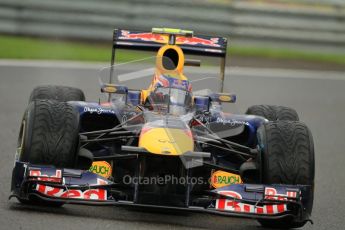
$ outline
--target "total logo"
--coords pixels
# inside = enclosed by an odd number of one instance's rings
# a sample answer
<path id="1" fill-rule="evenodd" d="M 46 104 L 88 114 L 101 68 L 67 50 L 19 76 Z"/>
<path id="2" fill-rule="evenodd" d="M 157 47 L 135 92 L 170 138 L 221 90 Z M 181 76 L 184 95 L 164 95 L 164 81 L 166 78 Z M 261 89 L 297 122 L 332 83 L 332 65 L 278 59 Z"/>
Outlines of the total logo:
<path id="1" fill-rule="evenodd" d="M 91 172 L 99 175 L 105 178 L 109 178 L 112 174 L 112 168 L 110 164 L 108 162 L 104 161 L 94 161 L 92 165 L 89 170 Z"/>
<path id="2" fill-rule="evenodd" d="M 211 185 L 215 188 L 219 188 L 230 185 L 235 184 L 239 184 L 243 183 L 240 176 L 238 175 L 227 172 L 221 171 L 220 170 L 215 172 L 214 172 L 211 177 Z"/>

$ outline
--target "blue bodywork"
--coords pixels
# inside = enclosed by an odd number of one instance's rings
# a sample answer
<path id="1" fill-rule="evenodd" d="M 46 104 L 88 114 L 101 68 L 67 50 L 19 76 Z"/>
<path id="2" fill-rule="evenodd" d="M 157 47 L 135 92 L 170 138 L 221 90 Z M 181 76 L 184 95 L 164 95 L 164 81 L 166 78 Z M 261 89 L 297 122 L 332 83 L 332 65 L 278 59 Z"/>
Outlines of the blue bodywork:
<path id="1" fill-rule="evenodd" d="M 122 191 L 118 183 L 86 170 L 78 169 L 56 168 L 52 166 L 33 165 L 29 163 L 16 160 L 12 178 L 12 197 L 16 197 L 21 200 L 30 200 L 34 197 L 49 202 L 86 204 L 95 205 L 123 205 L 153 207 L 213 213 L 224 215 L 270 219 L 293 217 L 302 221 L 307 221 L 309 213 L 303 211 L 303 205 L 308 204 L 309 195 L 312 188 L 310 186 L 284 185 L 240 184 L 233 184 L 217 189 L 209 189 L 207 197 L 195 197 L 190 194 L 191 184 L 187 183 L 183 194 L 186 200 L 184 205 L 158 205 L 154 203 L 146 203 L 138 199 L 142 186 L 133 181 L 129 186 L 129 190 Z M 242 144 L 249 147 L 256 147 L 256 134 L 259 127 L 268 120 L 258 116 L 229 114 L 212 108 L 206 113 L 202 113 L 200 120 L 213 131 L 218 133 L 222 138 L 230 140 L 239 136 L 243 137 Z M 110 118 L 109 129 L 138 116 L 133 124 L 145 124 L 145 117 L 141 116 L 141 112 L 135 109 L 134 105 L 107 103 L 102 104 L 91 102 L 73 102 L 67 102 L 74 106 L 79 113 L 81 123 L 80 133 L 91 131 L 88 122 L 89 118 L 93 125 L 103 125 L 105 118 Z M 93 157 L 109 157 L 113 152 L 112 146 L 99 144 L 100 148 L 92 151 Z M 230 166 L 228 155 L 223 155 L 215 152 L 214 156 L 218 163 Z M 152 157 L 135 153 L 130 155 L 135 156 L 131 163 L 140 165 L 143 158 Z M 138 94 L 134 93 L 128 98 L 132 104 L 136 104 L 139 98 Z M 138 166 L 133 176 L 139 175 Z M 184 123 L 192 125 L 188 118 Z M 189 174 L 189 169 L 186 169 L 186 179 Z M 98 130 L 97 126 L 92 129 Z"/>

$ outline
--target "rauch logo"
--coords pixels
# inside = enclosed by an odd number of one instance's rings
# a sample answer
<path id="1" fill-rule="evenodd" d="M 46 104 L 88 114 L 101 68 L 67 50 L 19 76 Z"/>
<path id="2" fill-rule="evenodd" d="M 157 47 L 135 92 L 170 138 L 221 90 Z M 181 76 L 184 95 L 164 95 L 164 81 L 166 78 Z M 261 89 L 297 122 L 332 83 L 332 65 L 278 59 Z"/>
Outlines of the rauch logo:
<path id="1" fill-rule="evenodd" d="M 112 173 L 112 169 L 110 164 L 108 162 L 104 161 L 94 161 L 92 165 L 89 170 L 90 171 L 99 175 L 103 177 L 108 178 L 110 177 Z"/>
<path id="2" fill-rule="evenodd" d="M 243 183 L 240 176 L 238 175 L 227 172 L 221 171 L 217 171 L 213 173 L 211 177 L 211 185 L 215 188 L 220 188 L 228 185 L 237 184 Z"/>

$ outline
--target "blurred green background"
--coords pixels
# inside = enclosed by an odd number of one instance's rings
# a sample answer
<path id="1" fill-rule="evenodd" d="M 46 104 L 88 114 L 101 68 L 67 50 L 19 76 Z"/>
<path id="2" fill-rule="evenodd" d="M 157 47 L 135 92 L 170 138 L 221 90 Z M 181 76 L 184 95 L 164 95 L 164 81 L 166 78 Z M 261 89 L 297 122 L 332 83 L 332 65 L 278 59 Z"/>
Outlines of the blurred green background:
<path id="1" fill-rule="evenodd" d="M 10 0 L 0 0 L 0 59 L 23 59 L 68 60 L 106 62 L 110 61 L 111 49 L 112 29 L 118 28 L 150 30 L 151 27 L 171 27 L 194 30 L 196 34 L 209 34 L 225 36 L 229 38 L 230 65 L 303 68 L 345 69 L 345 1 L 340 0 L 289 0 L 205 0 L 193 1 L 142 0 L 118 1 L 102 0 L 96 2 L 88 0 L 62 1 L 52 0 L 30 0 L 26 1 Z M 128 61 L 138 56 L 132 52 L 120 52 L 118 56 L 120 61 Z"/>

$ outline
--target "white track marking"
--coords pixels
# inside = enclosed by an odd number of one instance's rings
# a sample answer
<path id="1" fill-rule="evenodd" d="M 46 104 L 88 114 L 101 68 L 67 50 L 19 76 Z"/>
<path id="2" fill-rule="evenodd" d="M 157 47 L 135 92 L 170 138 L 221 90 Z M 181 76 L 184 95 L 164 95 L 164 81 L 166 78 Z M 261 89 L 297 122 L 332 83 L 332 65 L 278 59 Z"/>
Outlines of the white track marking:
<path id="1" fill-rule="evenodd" d="M 227 77 L 250 77 L 273 78 L 282 78 L 305 79 L 332 80 L 345 80 L 345 71 L 328 71 L 306 70 L 283 69 L 273 68 L 263 68 L 241 67 L 230 67 L 226 68 Z M 76 69 L 81 69 L 98 70 L 103 67 L 109 66 L 109 63 L 82 62 L 70 61 L 62 61 L 22 60 L 10 60 L 4 59 L 0 61 L 0 67 L 26 67 L 49 68 Z M 143 71 L 136 71 L 132 73 L 124 74 L 123 79 L 133 79 L 140 78 L 144 75 L 147 76 L 148 70 L 152 70 L 152 68 L 148 69 L 144 69 Z M 186 73 L 201 73 L 205 74 L 208 70 L 204 68 L 196 69 L 198 68 L 189 69 Z M 140 77 L 134 75 L 139 72 Z M 213 67 L 211 71 L 215 70 Z M 130 67 L 130 63 L 128 66 Z"/>
<path id="2" fill-rule="evenodd" d="M 53 68 L 74 69 L 85 69 L 96 70 L 100 69 L 104 67 L 109 67 L 110 65 L 109 63 L 85 62 L 69 61 L 65 61 L 55 60 L 57 61 L 49 60 L 48 61 L 42 60 L 14 60 L 2 59 L 4 60 L 0 60 L 0 67 L 27 67 L 48 68 Z"/>
<path id="3" fill-rule="evenodd" d="M 287 69 L 267 68 L 262 68 L 240 67 L 233 67 L 231 68 L 227 68 L 228 72 L 227 71 L 228 75 L 233 76 L 239 77 L 243 76 L 250 77 L 276 78 L 284 78 L 305 79 L 331 80 L 345 80 L 345 71 L 332 71 L 300 70 Z"/>
<path id="4" fill-rule="evenodd" d="M 155 69 L 153 68 L 149 68 L 141 70 L 137 71 L 134 71 L 129 73 L 118 75 L 118 78 L 119 82 L 122 82 L 137 79 L 146 77 L 150 76 L 152 77 L 155 71 Z"/>

